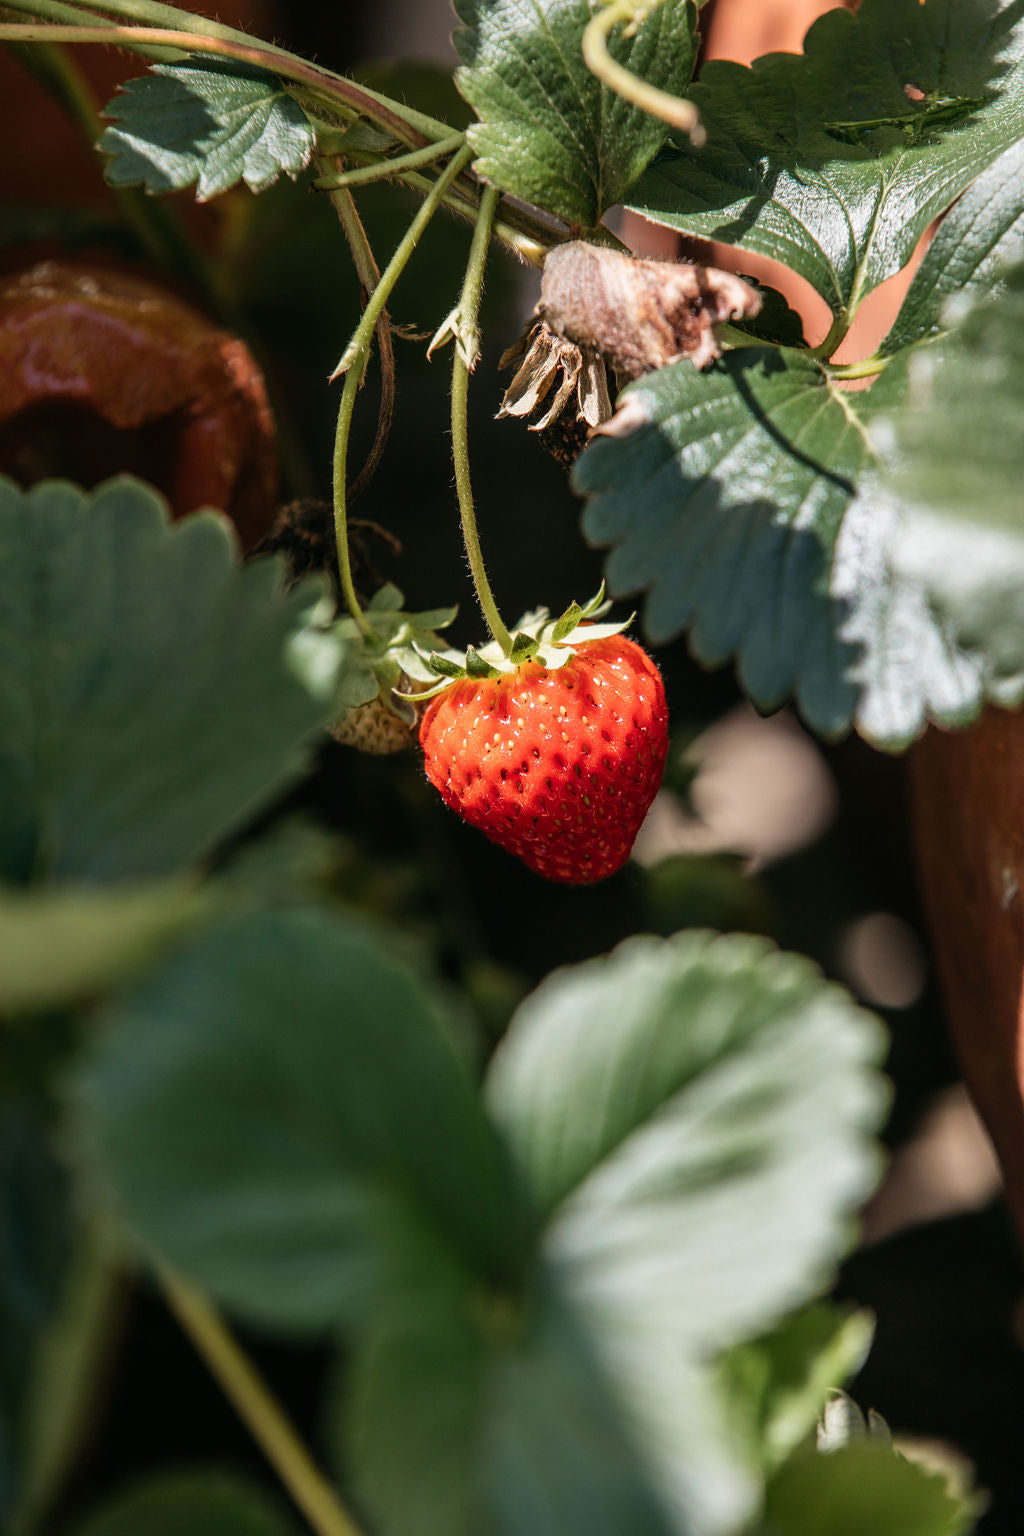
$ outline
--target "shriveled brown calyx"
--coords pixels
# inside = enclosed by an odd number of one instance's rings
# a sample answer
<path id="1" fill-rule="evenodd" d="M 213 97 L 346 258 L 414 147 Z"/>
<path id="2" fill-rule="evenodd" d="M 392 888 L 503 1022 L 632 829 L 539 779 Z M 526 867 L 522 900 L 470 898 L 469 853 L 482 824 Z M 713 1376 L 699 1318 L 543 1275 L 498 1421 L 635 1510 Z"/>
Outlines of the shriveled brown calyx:
<path id="1" fill-rule="evenodd" d="M 609 367 L 622 383 L 688 357 L 700 369 L 722 355 L 714 327 L 726 321 L 753 318 L 762 307 L 759 292 L 736 274 L 698 264 L 647 260 L 583 242 L 571 242 L 551 250 L 545 262 L 540 298 L 525 334 L 501 359 L 502 366 L 519 365 L 504 397 L 499 415 L 528 419 L 531 430 L 547 434 L 560 425 L 567 442 L 577 437 L 580 445 L 613 415 L 606 374 Z"/>

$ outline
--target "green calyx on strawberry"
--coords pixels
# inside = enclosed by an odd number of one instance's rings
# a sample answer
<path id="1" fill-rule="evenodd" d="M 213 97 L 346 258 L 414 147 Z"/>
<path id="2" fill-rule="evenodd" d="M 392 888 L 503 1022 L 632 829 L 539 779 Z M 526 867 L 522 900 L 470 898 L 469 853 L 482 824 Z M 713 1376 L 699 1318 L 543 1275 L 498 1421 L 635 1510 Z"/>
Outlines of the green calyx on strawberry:
<path id="1" fill-rule="evenodd" d="M 338 699 L 338 716 L 330 730 L 335 739 L 373 754 L 391 753 L 412 745 L 419 712 L 413 688 L 436 681 L 436 674 L 424 658 L 443 644 L 437 632 L 452 622 L 456 609 L 446 608 L 411 614 L 403 612 L 403 595 L 392 583 L 379 588 L 364 613 L 373 635 L 367 638 L 352 617 L 343 613 L 331 627 L 343 644 L 344 655 Z"/>
<path id="2" fill-rule="evenodd" d="M 663 684 L 657 666 L 640 646 L 622 633 L 625 625 L 587 622 L 604 611 L 600 596 L 582 609 L 575 604 L 556 622 L 543 609 L 520 621 L 509 657 L 491 644 L 458 660 L 454 653 L 434 654 L 429 661 L 445 677 L 433 689 L 419 729 L 427 777 L 455 812 L 545 878 L 573 884 L 591 883 L 613 874 L 626 862 L 639 828 L 659 787 L 668 750 L 668 718 Z"/>

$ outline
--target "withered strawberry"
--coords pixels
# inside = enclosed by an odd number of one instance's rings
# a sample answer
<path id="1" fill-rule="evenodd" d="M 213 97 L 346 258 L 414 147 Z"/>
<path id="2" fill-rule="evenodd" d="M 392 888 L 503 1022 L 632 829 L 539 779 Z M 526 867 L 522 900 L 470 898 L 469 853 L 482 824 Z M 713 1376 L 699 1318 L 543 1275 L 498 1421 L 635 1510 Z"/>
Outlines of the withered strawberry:
<path id="1" fill-rule="evenodd" d="M 464 676 L 432 699 L 421 722 L 420 739 L 428 778 L 458 815 L 547 879 L 580 885 L 612 876 L 625 862 L 660 783 L 668 749 L 668 720 L 663 683 L 657 666 L 638 644 L 617 633 L 587 640 L 585 627 L 575 632 L 568 661 L 551 668 L 537 655 L 493 676 Z"/>

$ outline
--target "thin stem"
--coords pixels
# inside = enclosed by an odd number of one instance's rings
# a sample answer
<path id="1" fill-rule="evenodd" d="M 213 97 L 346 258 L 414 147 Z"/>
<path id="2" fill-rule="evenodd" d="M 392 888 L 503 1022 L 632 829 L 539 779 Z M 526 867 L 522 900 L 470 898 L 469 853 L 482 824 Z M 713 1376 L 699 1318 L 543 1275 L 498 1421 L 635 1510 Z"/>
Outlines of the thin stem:
<path id="1" fill-rule="evenodd" d="M 402 171 L 430 165 L 458 150 L 465 143 L 465 136 L 460 132 L 438 142 L 408 153 L 359 167 L 353 170 L 320 176 L 313 184 L 317 190 L 334 191 L 366 184 L 392 177 Z"/>
<path id="2" fill-rule="evenodd" d="M 472 493 L 468 445 L 468 381 L 479 351 L 478 317 L 487 252 L 499 194 L 495 188 L 486 185 L 482 194 L 460 301 L 452 326 L 456 340 L 453 365 L 451 419 L 454 469 L 464 543 L 480 607 L 491 634 L 506 656 L 512 651 L 512 637 L 502 620 L 486 574 Z"/>
<path id="3" fill-rule="evenodd" d="M 376 330 L 381 366 L 381 394 L 376 435 L 365 462 L 355 480 L 347 490 L 347 502 L 351 505 L 373 477 L 386 445 L 392 423 L 395 392 L 395 367 L 390 319 L 386 307 L 381 311 Z M 345 189 L 333 191 L 330 195 L 347 240 L 363 293 L 363 303 L 380 282 L 380 271 L 351 193 Z"/>
<path id="4" fill-rule="evenodd" d="M 820 344 L 810 350 L 810 356 L 822 360 L 827 360 L 831 358 L 845 339 L 851 327 L 853 315 L 851 311 L 843 308 L 834 318 L 826 336 Z"/>
<path id="5" fill-rule="evenodd" d="M 430 190 L 398 246 L 366 306 L 363 316 L 331 378 L 336 378 L 351 367 L 362 377 L 368 359 L 370 342 L 380 314 L 424 231 L 452 182 L 472 157 L 472 150 L 466 145 L 431 185 Z"/>
<path id="6" fill-rule="evenodd" d="M 608 51 L 608 38 L 617 25 L 624 23 L 635 29 L 662 0 L 608 0 L 604 9 L 593 16 L 583 32 L 581 46 L 584 62 L 594 75 L 617 94 L 653 116 L 688 133 L 693 144 L 700 147 L 706 138 L 696 106 L 691 102 L 653 86 L 618 63 Z"/>
<path id="7" fill-rule="evenodd" d="M 318 95 L 367 117 L 388 130 L 401 141 L 420 147 L 425 137 L 410 126 L 405 118 L 350 81 L 274 48 L 222 37 L 211 31 L 202 33 L 164 27 L 91 25 L 85 26 L 14 24 L 0 25 L 0 40 L 25 42 L 101 43 L 111 45 L 131 45 L 171 47 L 211 54 L 258 66 L 278 76 L 309 88 Z"/>
<path id="8" fill-rule="evenodd" d="M 828 374 L 831 379 L 838 380 L 854 380 L 876 376 L 885 370 L 892 361 L 891 357 L 876 354 L 871 357 L 855 364 L 837 365 L 829 365 Z"/>
<path id="9" fill-rule="evenodd" d="M 174 1272 L 162 1267 L 158 1273 L 168 1306 L 295 1501 L 318 1536 L 360 1536 L 359 1529 L 341 1505 L 336 1494 L 315 1464 L 284 1412 L 210 1303 Z"/>
<path id="10" fill-rule="evenodd" d="M 5 0 L 2 10 L 31 15 L 49 24 L 82 25 L 111 29 L 117 26 L 117 22 L 81 6 L 67 3 L 63 0 Z M 182 55 L 180 49 L 147 48 L 122 44 L 126 48 L 156 62 L 180 59 Z"/>
<path id="11" fill-rule="evenodd" d="M 255 41 L 248 33 L 157 0 L 94 0 L 97 9 L 136 23 L 146 23 L 158 27 L 173 29 L 180 28 L 191 33 L 213 37 L 247 46 Z M 452 132 L 449 125 L 395 101 L 365 86 L 358 87 L 344 76 L 318 66 L 317 73 L 320 80 L 340 85 L 357 94 L 363 103 L 375 103 L 391 112 L 402 123 L 431 140 Z M 277 60 L 310 68 L 307 61 L 276 44 L 259 40 L 260 49 Z M 374 115 L 352 99 L 362 115 Z M 277 66 L 271 66 L 279 75 L 287 72 Z M 31 4 L 33 0 L 21 0 L 21 8 Z"/>
<path id="12" fill-rule="evenodd" d="M 353 368 L 346 377 L 338 413 L 333 456 L 333 492 L 335 539 L 341 590 L 346 605 L 359 630 L 367 640 L 372 642 L 377 638 L 362 609 L 354 586 L 348 540 L 347 509 L 347 451 L 353 413 L 361 378 L 360 370 Z"/>
<path id="13" fill-rule="evenodd" d="M 392 291 L 443 196 L 444 192 L 471 157 L 472 150 L 466 145 L 451 161 L 435 182 L 395 251 L 385 271 L 371 293 L 359 323 L 332 378 L 347 372 L 338 415 L 333 458 L 333 488 L 335 535 L 340 580 L 345 603 L 362 634 L 370 641 L 376 637 L 362 610 L 353 583 L 348 544 L 347 511 L 348 502 L 347 473 L 348 445 L 356 395 L 365 373 L 373 336 Z"/>

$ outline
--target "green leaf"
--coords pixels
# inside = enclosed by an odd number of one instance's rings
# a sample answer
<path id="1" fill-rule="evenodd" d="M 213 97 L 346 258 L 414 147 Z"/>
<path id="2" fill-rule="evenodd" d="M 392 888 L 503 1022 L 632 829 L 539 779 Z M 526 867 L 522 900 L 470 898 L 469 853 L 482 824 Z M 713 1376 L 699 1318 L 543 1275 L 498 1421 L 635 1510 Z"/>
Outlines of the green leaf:
<path id="1" fill-rule="evenodd" d="M 348 1442 L 342 1457 L 384 1536 L 478 1536 L 483 1531 L 508 1536 L 689 1536 L 689 1521 L 670 1522 L 646 1474 L 642 1450 L 633 1443 L 589 1341 L 544 1274 L 540 1275 L 526 1305 L 479 1292 L 425 1251 L 421 1263 L 407 1268 L 402 1285 L 390 1288 L 346 1371 L 350 1387 L 344 1412 Z"/>
<path id="2" fill-rule="evenodd" d="M 141 879 L 163 876 L 197 859 L 302 773 L 304 748 L 330 713 L 339 656 L 336 641 L 308 629 L 309 588 L 278 594 L 276 562 L 264 561 L 240 569 L 233 533 L 222 518 L 200 513 L 170 527 L 163 502 L 144 486 L 127 478 L 111 481 L 89 496 L 62 482 L 43 483 L 27 494 L 0 480 L 0 876 L 14 882 L 60 875 L 90 880 Z"/>
<path id="3" fill-rule="evenodd" d="M 669 1506 L 686 1513 L 701 1533 L 731 1530 L 755 1507 L 756 1483 L 739 1425 L 727 1423 L 723 1397 L 704 1365 L 711 1354 L 754 1335 L 817 1290 L 846 1245 L 852 1212 L 874 1183 L 878 1161 L 870 1137 L 884 1107 L 885 1093 L 873 1066 L 882 1046 L 877 1025 L 802 959 L 776 953 L 762 940 L 688 933 L 668 941 L 634 938 L 607 958 L 553 975 L 522 1005 L 492 1063 L 487 1099 L 548 1222 L 543 1247 L 565 1293 L 591 1328 L 595 1346 L 630 1416 Z"/>
<path id="4" fill-rule="evenodd" d="M 584 64 L 580 47 L 584 28 L 601 7 L 597 0 L 456 0 L 456 11 L 464 25 L 453 37 L 463 64 L 455 81 L 482 121 L 468 131 L 478 158 L 474 167 L 488 181 L 574 224 L 592 228 L 638 178 L 667 137 L 666 126 L 604 87 Z M 687 90 L 696 54 L 696 5 L 688 1 L 658 6 L 630 39 L 619 29 L 609 44 L 612 57 L 651 84 L 678 95 Z"/>
<path id="5" fill-rule="evenodd" d="M 766 1335 L 733 1348 L 724 1358 L 720 1366 L 730 1387 L 735 1415 L 749 1419 L 762 1464 L 770 1471 L 776 1468 L 813 1432 L 830 1393 L 859 1370 L 868 1353 L 874 1330 L 873 1320 L 867 1312 L 844 1312 L 830 1305 L 817 1304 L 790 1316 Z"/>
<path id="6" fill-rule="evenodd" d="M 294 179 L 311 160 L 315 132 L 302 111 L 276 77 L 236 61 L 203 61 L 154 65 L 148 75 L 128 81 L 103 111 L 117 125 L 104 130 L 98 145 L 109 158 L 105 178 L 115 187 L 143 184 L 152 193 L 171 192 L 198 183 L 197 199 L 204 202 L 243 181 L 255 193 L 269 187 L 283 172 Z"/>
<path id="7" fill-rule="evenodd" d="M 914 277 L 895 322 L 879 351 L 890 356 L 906 346 L 937 336 L 943 328 L 942 311 L 955 296 L 959 302 L 987 295 L 998 281 L 1002 269 L 1024 255 L 1024 139 L 1013 146 L 974 182 L 941 222 Z"/>
<path id="8" fill-rule="evenodd" d="M 73 1223 L 67 1177 L 50 1148 L 51 1132 L 47 1116 L 27 1095 L 18 1092 L 6 1081 L 10 1068 L 5 1058 L 0 1083 L 0 1523 L 6 1531 L 22 1493 L 28 1458 L 29 1416 L 34 1373 L 42 1340 L 59 1310 L 73 1248 Z"/>
<path id="9" fill-rule="evenodd" d="M 139 1236 L 239 1312 L 278 1328 L 323 1329 L 372 1296 L 389 1246 L 410 1222 L 426 1223 L 477 1274 L 506 1279 L 521 1235 L 519 1211 L 503 1158 L 463 1070 L 446 1041 L 431 998 L 370 930 L 319 909 L 299 907 L 245 914 L 198 936 L 112 1009 L 111 1024 L 85 1073 L 84 1091 L 90 1129 L 126 1217 Z"/>
<path id="10" fill-rule="evenodd" d="M 703 149 L 680 142 L 649 170 L 627 200 L 629 207 L 686 233 L 755 251 L 780 261 L 809 280 L 838 316 L 853 309 L 866 293 L 904 266 L 927 227 L 979 174 L 1024 134 L 1023 21 L 1016 0 L 926 0 L 863 0 L 856 16 L 843 8 L 827 12 L 808 32 L 804 55 L 773 53 L 747 67 L 721 61 L 708 64 L 691 92 L 709 136 Z"/>
<path id="11" fill-rule="evenodd" d="M 1024 405 L 1024 264 L 1009 270 L 1002 290 L 973 308 L 953 335 L 921 350 L 912 360 L 910 409 L 887 419 L 876 435 L 890 457 L 888 480 L 894 494 L 903 500 L 903 520 L 893 558 L 906 579 L 920 581 L 962 642 L 979 650 L 1006 685 L 1006 702 L 1017 703 L 1024 688 L 1024 518 L 1021 501 L 1020 423 Z"/>
<path id="12" fill-rule="evenodd" d="M 296 1527 L 262 1491 L 239 1478 L 216 1472 L 196 1471 L 157 1476 L 114 1498 L 83 1522 L 74 1526 L 70 1536 L 291 1536 Z"/>
<path id="13" fill-rule="evenodd" d="M 61 887 L 45 890 L 0 889 L 0 1014 L 52 1008 L 88 998 L 141 970 L 202 913 L 204 902 L 193 887 L 181 881 L 122 887 Z"/>
<path id="14" fill-rule="evenodd" d="M 621 433 L 598 441 L 579 458 L 573 479 L 577 490 L 594 497 L 584 513 L 583 530 L 592 544 L 614 547 L 607 564 L 608 587 L 616 596 L 646 589 L 644 627 L 653 644 L 664 643 L 686 629 L 694 656 L 711 667 L 736 654 L 741 683 L 759 708 L 772 709 L 792 691 L 809 726 L 829 738 L 856 724 L 862 734 L 879 745 L 899 749 L 919 734 L 927 718 L 949 724 L 968 723 L 994 686 L 982 659 L 959 650 L 932 612 L 919 584 L 893 578 L 887 552 L 898 513 L 876 487 L 877 463 L 866 433 L 874 417 L 901 409 L 907 391 L 903 362 L 894 362 L 868 390 L 844 394 L 812 359 L 798 352 L 746 349 L 728 354 L 712 371 L 699 373 L 686 361 L 655 372 L 629 387 L 620 400 Z"/>
<path id="15" fill-rule="evenodd" d="M 802 1452 L 785 1465 L 769 1487 L 763 1536 L 866 1536 L 964 1536 L 973 1529 L 978 1510 L 947 1488 L 946 1480 L 878 1444 L 863 1441 L 828 1454 Z"/>
<path id="16" fill-rule="evenodd" d="M 25 1397 L 23 1471 L 17 1506 L 10 1528 L 11 1536 L 35 1532 L 60 1493 L 63 1479 L 93 1429 L 98 1397 L 106 1387 L 105 1355 L 112 1327 L 116 1327 L 120 1294 L 112 1234 L 104 1222 L 79 1225 L 60 1294 L 35 1347 L 32 1372 Z"/>

